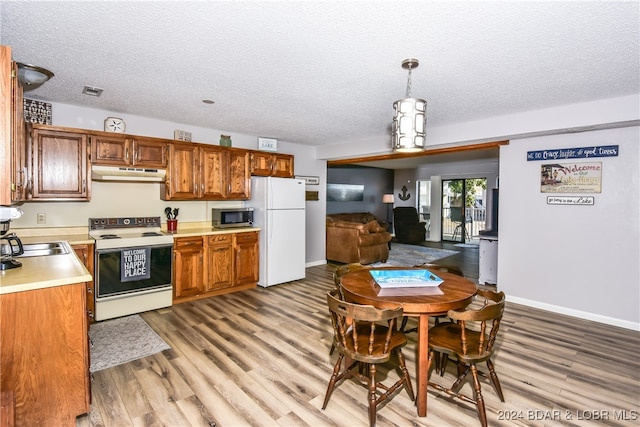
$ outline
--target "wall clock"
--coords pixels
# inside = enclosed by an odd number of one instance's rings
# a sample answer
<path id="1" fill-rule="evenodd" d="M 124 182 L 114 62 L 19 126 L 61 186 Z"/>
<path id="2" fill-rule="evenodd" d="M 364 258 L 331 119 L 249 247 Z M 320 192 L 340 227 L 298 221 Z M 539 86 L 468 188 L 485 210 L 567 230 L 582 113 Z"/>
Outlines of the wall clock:
<path id="1" fill-rule="evenodd" d="M 107 117 L 104 122 L 104 130 L 108 132 L 121 133 L 125 132 L 126 126 L 124 120 L 120 118 L 114 117 Z"/>

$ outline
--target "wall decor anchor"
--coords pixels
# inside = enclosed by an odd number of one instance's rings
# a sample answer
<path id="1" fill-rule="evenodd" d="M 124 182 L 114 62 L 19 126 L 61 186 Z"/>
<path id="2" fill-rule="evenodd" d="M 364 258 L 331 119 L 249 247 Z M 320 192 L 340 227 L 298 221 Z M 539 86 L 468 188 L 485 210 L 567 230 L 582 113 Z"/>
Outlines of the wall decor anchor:
<path id="1" fill-rule="evenodd" d="M 411 194 L 406 192 L 408 190 L 406 186 L 403 186 L 401 190 L 402 190 L 402 193 L 398 193 L 398 196 L 400 200 L 405 201 L 409 200 L 411 196 Z"/>

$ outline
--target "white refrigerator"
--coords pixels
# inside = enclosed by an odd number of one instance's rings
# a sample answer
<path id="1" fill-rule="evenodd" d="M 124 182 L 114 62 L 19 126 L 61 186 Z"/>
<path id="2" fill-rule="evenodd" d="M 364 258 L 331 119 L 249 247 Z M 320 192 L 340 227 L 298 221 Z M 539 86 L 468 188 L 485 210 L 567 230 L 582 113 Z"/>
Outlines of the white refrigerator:
<path id="1" fill-rule="evenodd" d="M 260 237 L 260 266 L 258 286 L 266 287 L 305 278 L 305 202 L 305 180 L 271 177 L 251 177 L 251 200 L 244 204 L 254 209 L 254 226 L 261 228 Z"/>

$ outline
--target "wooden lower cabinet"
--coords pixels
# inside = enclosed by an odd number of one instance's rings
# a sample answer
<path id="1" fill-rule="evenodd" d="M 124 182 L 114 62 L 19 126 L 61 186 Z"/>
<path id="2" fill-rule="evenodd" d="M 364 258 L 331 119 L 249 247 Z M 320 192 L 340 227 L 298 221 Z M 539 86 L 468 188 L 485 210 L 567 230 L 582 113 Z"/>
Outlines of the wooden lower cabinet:
<path id="1" fill-rule="evenodd" d="M 82 283 L 0 295 L 0 360 L 1 392 L 12 392 L 14 399 L 15 426 L 74 426 L 78 416 L 88 413 L 90 408 L 89 356 L 86 308 L 86 285 Z"/>
<path id="2" fill-rule="evenodd" d="M 206 236 L 207 244 L 206 268 L 207 272 L 206 277 L 206 281 L 204 284 L 204 290 L 208 292 L 232 287 L 234 285 L 233 262 L 234 258 L 233 241 L 233 234 L 223 234 L 219 235 Z"/>
<path id="3" fill-rule="evenodd" d="M 174 302 L 190 300 L 202 293 L 202 286 L 204 263 L 204 250 L 203 239 L 201 236 L 193 237 L 176 238 L 174 241 L 174 268 L 173 289 L 174 293 L 173 298 Z"/>
<path id="4" fill-rule="evenodd" d="M 94 276 L 94 244 L 77 244 L 72 246 L 72 248 L 88 270 L 92 277 Z M 88 323 L 90 324 L 95 322 L 95 290 L 94 281 L 86 282 L 86 302 Z"/>
<path id="5" fill-rule="evenodd" d="M 177 303 L 252 288 L 256 286 L 258 280 L 259 262 L 259 233 L 253 232 L 228 233 L 191 237 L 176 238 L 174 244 L 174 279 L 173 283 L 174 293 L 173 303 Z"/>

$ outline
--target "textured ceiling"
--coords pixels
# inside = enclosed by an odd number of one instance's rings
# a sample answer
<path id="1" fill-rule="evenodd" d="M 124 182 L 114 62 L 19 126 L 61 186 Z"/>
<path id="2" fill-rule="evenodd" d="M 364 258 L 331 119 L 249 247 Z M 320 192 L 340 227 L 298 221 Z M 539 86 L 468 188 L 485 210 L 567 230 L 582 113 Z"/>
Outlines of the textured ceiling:
<path id="1" fill-rule="evenodd" d="M 187 2 L 50 2 L 2 1 L 0 5 L 1 43 L 12 47 L 15 60 L 48 68 L 56 74 L 51 81 L 28 94 L 32 98 L 84 106 L 234 132 L 271 137 L 311 145 L 346 142 L 367 136 L 389 134 L 393 102 L 405 96 L 407 73 L 401 66 L 403 58 L 418 58 L 421 64 L 413 73 L 412 96 L 428 99 L 428 128 L 509 113 L 639 93 L 639 2 L 567 2 L 245 1 Z M 84 84 L 105 89 L 100 99 L 80 94 Z M 200 101 L 207 98 L 217 101 L 211 106 Z"/>

